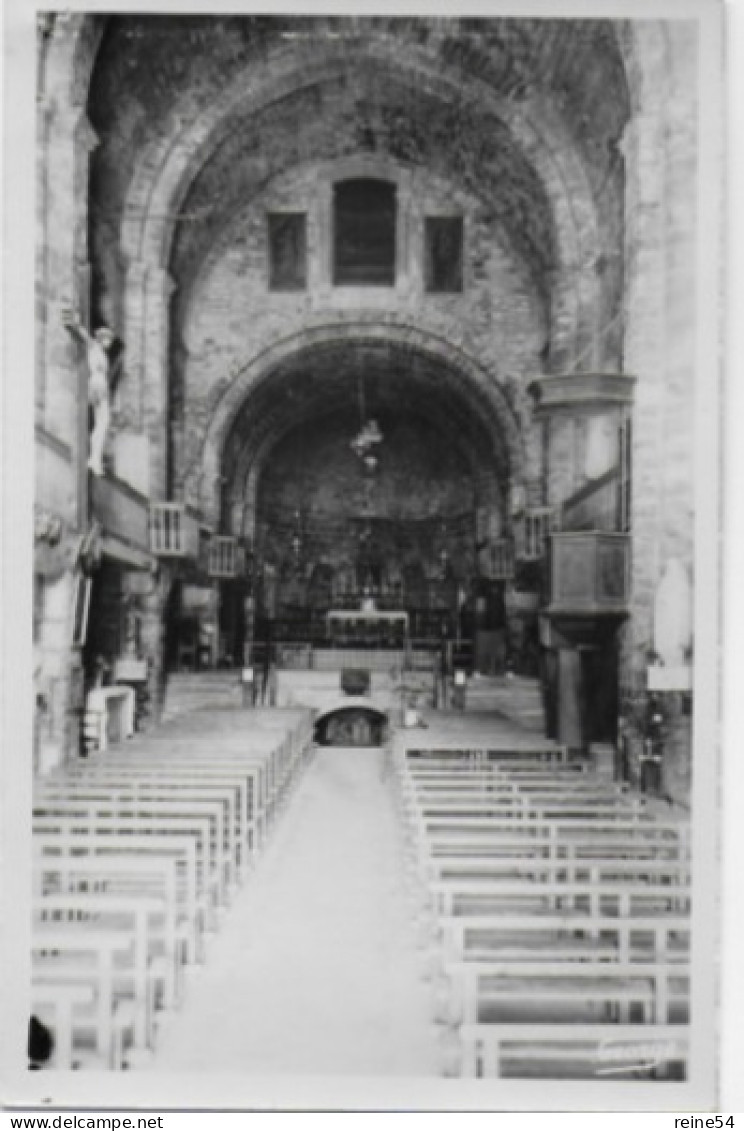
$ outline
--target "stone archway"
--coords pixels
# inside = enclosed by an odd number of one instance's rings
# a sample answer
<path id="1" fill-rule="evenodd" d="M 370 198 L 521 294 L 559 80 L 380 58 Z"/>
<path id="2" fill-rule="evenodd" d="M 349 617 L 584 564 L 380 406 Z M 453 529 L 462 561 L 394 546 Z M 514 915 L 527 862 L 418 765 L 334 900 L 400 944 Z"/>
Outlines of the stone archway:
<path id="1" fill-rule="evenodd" d="M 353 320 L 307 328 L 271 345 L 258 356 L 246 363 L 223 390 L 214 407 L 203 437 L 200 451 L 192 454 L 190 475 L 184 483 L 183 496 L 214 523 L 219 521 L 221 502 L 220 496 L 224 475 L 223 460 L 227 442 L 239 416 L 251 402 L 258 406 L 259 396 L 285 367 L 315 350 L 347 344 L 350 348 L 369 343 L 400 351 L 412 359 L 427 360 L 448 376 L 452 386 L 452 397 L 461 401 L 465 410 L 482 420 L 491 431 L 493 450 L 500 450 L 505 477 L 523 477 L 529 474 L 520 422 L 505 389 L 496 376 L 488 371 L 462 349 L 418 326 L 370 317 L 355 316 Z M 271 446 L 292 421 L 263 418 L 267 430 L 261 435 L 257 434 L 250 460 L 244 463 L 242 474 L 246 481 L 257 453 Z"/>
<path id="2" fill-rule="evenodd" d="M 324 746 L 357 747 L 380 747 L 386 740 L 389 722 L 387 715 L 380 710 L 371 706 L 354 705 L 335 708 L 322 714 L 315 722 L 315 741 Z"/>

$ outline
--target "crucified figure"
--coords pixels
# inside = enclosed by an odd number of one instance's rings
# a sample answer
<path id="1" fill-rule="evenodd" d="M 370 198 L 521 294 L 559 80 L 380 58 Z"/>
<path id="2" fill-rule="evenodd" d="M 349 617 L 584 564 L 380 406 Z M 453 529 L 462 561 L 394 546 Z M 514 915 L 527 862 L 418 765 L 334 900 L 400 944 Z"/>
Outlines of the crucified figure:
<path id="1" fill-rule="evenodd" d="M 93 412 L 93 426 L 90 434 L 88 467 L 94 475 L 100 476 L 104 475 L 103 462 L 103 451 L 111 416 L 110 393 L 109 352 L 114 341 L 114 333 L 106 327 L 100 327 L 91 335 L 83 325 L 79 314 L 75 312 L 65 312 L 64 323 L 69 332 L 85 347 L 89 374 L 88 391 L 88 402 Z"/>

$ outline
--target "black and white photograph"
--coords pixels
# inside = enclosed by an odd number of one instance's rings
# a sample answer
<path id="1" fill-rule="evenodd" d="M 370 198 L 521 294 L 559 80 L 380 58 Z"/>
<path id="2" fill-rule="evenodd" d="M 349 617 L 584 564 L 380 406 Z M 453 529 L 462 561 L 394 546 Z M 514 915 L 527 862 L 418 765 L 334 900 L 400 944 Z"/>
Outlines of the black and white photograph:
<path id="1" fill-rule="evenodd" d="M 7 741 L 2 927 L 13 935 L 4 966 L 3 1103 L 275 1110 L 674 1111 L 715 1109 L 720 1065 L 722 512 L 723 508 L 724 6 L 711 0 L 588 2 L 389 6 L 9 5 L 4 53 L 32 49 L 5 120 L 6 182 L 24 177 L 26 230 L 5 270 L 6 297 L 19 302 L 5 378 L 26 408 L 12 427 L 23 496 L 3 522 L 29 538 L 4 592 L 22 578 L 3 678 Z"/>

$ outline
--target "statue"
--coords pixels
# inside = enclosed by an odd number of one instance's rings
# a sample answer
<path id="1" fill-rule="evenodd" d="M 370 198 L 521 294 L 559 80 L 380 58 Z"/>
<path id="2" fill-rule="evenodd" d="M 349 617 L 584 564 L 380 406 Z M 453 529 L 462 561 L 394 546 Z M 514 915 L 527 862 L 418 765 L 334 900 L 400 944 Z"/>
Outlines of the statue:
<path id="1" fill-rule="evenodd" d="M 92 336 L 83 325 L 79 313 L 65 312 L 64 323 L 69 332 L 85 346 L 89 374 L 88 389 L 88 402 L 93 414 L 93 426 L 90 434 L 88 467 L 95 476 L 103 476 L 103 453 L 111 416 L 110 393 L 109 353 L 114 341 L 114 333 L 106 326 L 96 329 Z"/>

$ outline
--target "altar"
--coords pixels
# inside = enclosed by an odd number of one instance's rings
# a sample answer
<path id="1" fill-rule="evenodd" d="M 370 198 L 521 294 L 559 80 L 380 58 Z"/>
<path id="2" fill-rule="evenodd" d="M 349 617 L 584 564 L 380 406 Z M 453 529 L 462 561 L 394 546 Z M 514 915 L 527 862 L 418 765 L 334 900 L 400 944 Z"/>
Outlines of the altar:
<path id="1" fill-rule="evenodd" d="M 403 610 L 382 610 L 371 606 L 356 610 L 338 609 L 329 611 L 326 616 L 328 638 L 334 645 L 345 644 L 361 646 L 397 646 L 407 641 L 409 630 L 409 614 Z"/>

